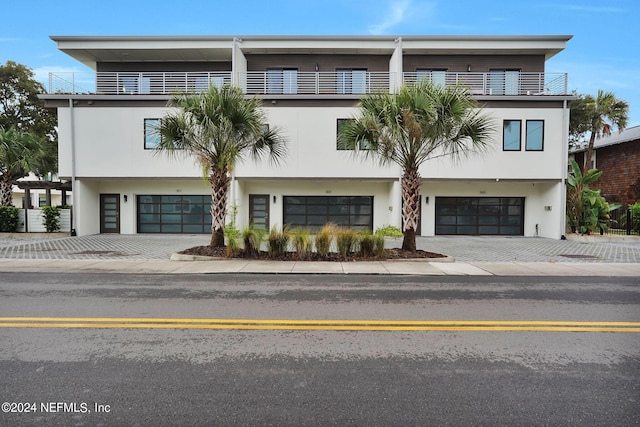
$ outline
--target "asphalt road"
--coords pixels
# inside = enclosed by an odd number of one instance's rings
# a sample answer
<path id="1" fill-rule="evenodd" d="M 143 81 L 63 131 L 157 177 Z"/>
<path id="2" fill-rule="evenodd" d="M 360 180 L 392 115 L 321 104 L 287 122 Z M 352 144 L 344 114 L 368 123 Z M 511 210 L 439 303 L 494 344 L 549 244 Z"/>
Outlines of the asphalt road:
<path id="1" fill-rule="evenodd" d="M 154 275 L 1 273 L 0 284 L 0 400 L 9 404 L 0 416 L 1 426 L 32 425 L 48 426 L 89 425 L 118 426 L 221 425 L 488 425 L 639 425 L 640 419 L 640 286 L 637 278 L 447 277 L 240 275 Z M 597 332 L 599 327 L 616 332 Z"/>

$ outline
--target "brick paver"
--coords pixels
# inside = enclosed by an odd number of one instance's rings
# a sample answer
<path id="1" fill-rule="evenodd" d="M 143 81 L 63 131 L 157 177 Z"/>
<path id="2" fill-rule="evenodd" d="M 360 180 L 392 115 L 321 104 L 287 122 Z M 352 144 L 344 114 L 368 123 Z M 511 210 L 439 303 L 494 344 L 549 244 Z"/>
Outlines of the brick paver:
<path id="1" fill-rule="evenodd" d="M 570 262 L 640 263 L 640 239 L 609 242 L 546 239 L 542 238 L 507 237 L 419 237 L 417 241 L 418 248 L 449 255 L 461 262 Z M 0 239 L 0 259 L 50 259 L 157 260 L 168 260 L 171 254 L 190 247 L 208 244 L 210 236 L 205 235 L 93 235 L 78 237 L 68 237 L 56 239 Z M 400 246 L 401 240 L 395 239 L 388 242 L 393 246 Z"/>

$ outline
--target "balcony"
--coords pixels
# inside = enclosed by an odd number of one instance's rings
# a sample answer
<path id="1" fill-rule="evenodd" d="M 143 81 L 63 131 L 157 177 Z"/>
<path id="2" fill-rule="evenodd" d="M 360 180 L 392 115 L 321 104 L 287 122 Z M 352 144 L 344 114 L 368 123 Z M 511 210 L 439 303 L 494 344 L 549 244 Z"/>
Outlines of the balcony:
<path id="1" fill-rule="evenodd" d="M 201 92 L 207 90 L 210 84 L 220 87 L 231 84 L 231 72 L 99 72 L 95 73 L 49 73 L 49 94 L 77 94 L 130 95 L 165 95 L 177 92 Z"/>
<path id="2" fill-rule="evenodd" d="M 362 70 L 348 70 L 333 72 L 300 72 L 293 70 L 280 70 L 276 71 L 239 73 L 239 85 L 248 95 L 360 95 L 378 92 L 392 92 L 395 88 L 395 73 L 379 72 L 369 72 Z"/>
<path id="3" fill-rule="evenodd" d="M 473 95 L 502 96 L 553 95 L 567 95 L 567 73 L 531 73 L 515 71 L 492 71 L 488 73 L 466 72 L 424 71 L 409 73 L 404 73 L 403 82 L 409 86 L 424 81 L 430 81 L 435 84 L 450 85 L 462 84 L 469 87 Z"/>
<path id="4" fill-rule="evenodd" d="M 224 85 L 237 84 L 247 95 L 266 96 L 280 95 L 293 96 L 315 96 L 328 95 L 355 96 L 378 92 L 393 92 L 396 87 L 396 73 L 370 72 L 362 70 L 345 70 L 334 72 L 300 72 L 293 70 L 269 71 L 263 72 L 240 72 L 234 80 L 231 72 L 117 72 L 79 73 L 49 73 L 48 94 L 146 95 L 168 95 L 177 91 L 198 93 L 206 90 L 210 84 L 220 87 Z M 401 83 L 412 85 L 428 79 L 436 84 L 450 85 L 463 84 L 469 87 L 473 95 L 484 96 L 567 95 L 567 73 L 528 73 L 515 71 L 480 73 L 469 72 L 422 71 L 403 74 Z"/>

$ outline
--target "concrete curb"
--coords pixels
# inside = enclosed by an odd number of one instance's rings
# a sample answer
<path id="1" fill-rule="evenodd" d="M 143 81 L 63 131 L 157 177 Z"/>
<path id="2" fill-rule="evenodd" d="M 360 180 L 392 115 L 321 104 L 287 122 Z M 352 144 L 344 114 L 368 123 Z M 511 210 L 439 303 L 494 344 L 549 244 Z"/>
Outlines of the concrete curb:
<path id="1" fill-rule="evenodd" d="M 377 260 L 374 259 L 370 260 L 346 261 L 306 261 L 309 262 L 316 262 L 320 264 L 326 262 L 347 262 L 352 263 L 382 262 L 418 262 L 441 263 L 451 263 L 455 262 L 455 258 L 448 256 L 438 258 L 419 258 L 399 259 Z M 278 260 L 269 260 L 259 259 L 259 260 L 235 258 L 228 258 L 207 256 L 173 253 L 170 258 L 171 261 L 214 261 L 243 260 L 250 262 L 253 261 L 282 262 Z M 293 262 L 298 262 L 298 260 L 290 260 Z"/>

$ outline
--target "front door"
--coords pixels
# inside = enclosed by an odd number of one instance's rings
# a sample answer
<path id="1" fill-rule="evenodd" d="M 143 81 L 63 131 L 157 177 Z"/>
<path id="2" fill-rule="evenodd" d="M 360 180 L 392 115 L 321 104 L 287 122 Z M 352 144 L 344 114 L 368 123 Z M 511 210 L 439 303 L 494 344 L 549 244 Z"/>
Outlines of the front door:
<path id="1" fill-rule="evenodd" d="M 264 229 L 268 231 L 270 226 L 269 219 L 269 195 L 249 195 L 249 222 L 256 228 Z"/>
<path id="2" fill-rule="evenodd" d="M 120 233 L 120 194 L 100 194 L 100 233 Z"/>

